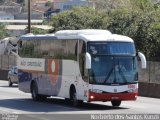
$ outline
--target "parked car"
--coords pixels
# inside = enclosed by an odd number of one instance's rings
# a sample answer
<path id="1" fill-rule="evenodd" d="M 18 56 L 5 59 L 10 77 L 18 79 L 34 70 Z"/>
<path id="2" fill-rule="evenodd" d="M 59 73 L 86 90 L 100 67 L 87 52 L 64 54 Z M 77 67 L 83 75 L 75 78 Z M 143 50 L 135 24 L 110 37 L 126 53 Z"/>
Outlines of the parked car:
<path id="1" fill-rule="evenodd" d="M 12 84 L 14 83 L 18 84 L 18 71 L 17 66 L 14 66 L 9 70 L 8 75 L 8 85 L 10 86 L 14 85 Z"/>

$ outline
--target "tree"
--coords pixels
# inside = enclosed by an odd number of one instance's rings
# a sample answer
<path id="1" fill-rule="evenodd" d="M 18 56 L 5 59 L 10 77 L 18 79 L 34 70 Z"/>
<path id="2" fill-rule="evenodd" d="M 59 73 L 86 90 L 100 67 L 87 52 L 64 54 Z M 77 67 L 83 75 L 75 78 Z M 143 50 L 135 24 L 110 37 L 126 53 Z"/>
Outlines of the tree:
<path id="1" fill-rule="evenodd" d="M 49 33 L 49 30 L 45 30 L 40 28 L 32 27 L 31 28 L 31 33 L 36 34 L 45 34 Z M 28 29 L 29 28 L 24 29 L 26 30 L 26 34 L 28 30 Z"/>
<path id="2" fill-rule="evenodd" d="M 144 52 L 147 57 L 147 59 L 154 60 L 156 60 L 160 54 L 158 52 L 159 47 L 158 46 L 160 41 L 158 36 L 160 36 L 159 32 L 160 30 L 158 32 L 159 27 L 157 27 L 160 22 L 159 7 L 156 7 L 155 9 L 155 5 L 148 0 L 136 0 L 132 1 L 132 0 L 129 2 L 131 3 L 130 8 L 119 8 L 112 10 L 110 14 L 109 15 L 110 20 L 108 21 L 110 22 L 108 28 L 111 32 L 128 36 L 134 39 L 136 46 L 138 50 Z"/>
<path id="3" fill-rule="evenodd" d="M 106 25 L 107 27 L 107 23 L 105 23 L 107 20 L 106 15 L 93 9 L 85 7 L 75 7 L 70 11 L 68 11 L 64 12 L 52 17 L 51 21 L 51 25 L 55 28 L 55 31 L 69 29 L 77 30 L 78 29 L 96 29 L 105 28 Z"/>

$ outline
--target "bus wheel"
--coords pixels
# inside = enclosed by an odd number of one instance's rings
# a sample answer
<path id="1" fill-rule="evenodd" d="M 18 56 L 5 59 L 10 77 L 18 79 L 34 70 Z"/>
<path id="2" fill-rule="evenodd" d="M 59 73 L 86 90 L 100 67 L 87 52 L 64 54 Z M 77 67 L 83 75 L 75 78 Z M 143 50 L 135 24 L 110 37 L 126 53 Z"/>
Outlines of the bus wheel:
<path id="1" fill-rule="evenodd" d="M 45 95 L 39 95 L 39 100 L 42 101 L 46 101 L 48 99 L 46 98 L 50 96 Z"/>
<path id="2" fill-rule="evenodd" d="M 34 101 L 38 101 L 40 98 L 40 96 L 38 94 L 38 88 L 35 82 L 34 81 L 31 85 L 31 92 L 32 98 Z"/>
<path id="3" fill-rule="evenodd" d="M 119 105 L 120 107 L 121 101 L 119 100 L 115 100 L 111 101 L 112 106 L 118 107 Z"/>
<path id="4" fill-rule="evenodd" d="M 73 106 L 78 106 L 77 94 L 75 89 L 73 89 L 71 96 L 71 101 Z"/>
<path id="5" fill-rule="evenodd" d="M 71 94 L 71 102 L 74 107 L 80 106 L 83 102 L 82 100 L 78 100 L 77 98 L 77 94 L 75 89 L 76 88 L 72 89 Z"/>
<path id="6" fill-rule="evenodd" d="M 11 87 L 13 83 L 12 84 L 10 77 L 8 80 L 8 85 Z"/>

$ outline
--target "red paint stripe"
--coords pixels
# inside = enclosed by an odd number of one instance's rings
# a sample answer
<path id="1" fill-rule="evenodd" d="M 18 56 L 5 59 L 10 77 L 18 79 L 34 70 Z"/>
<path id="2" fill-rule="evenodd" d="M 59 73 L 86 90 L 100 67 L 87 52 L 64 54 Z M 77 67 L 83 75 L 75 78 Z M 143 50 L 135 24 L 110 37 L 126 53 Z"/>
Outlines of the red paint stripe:
<path id="1" fill-rule="evenodd" d="M 136 100 L 137 98 L 138 93 L 99 93 L 89 92 L 89 101 L 104 101 L 119 100 L 123 100 L 121 101 L 125 100 L 123 101 L 128 100 Z M 91 96 L 93 96 L 92 98 L 91 100 Z"/>
<path id="2" fill-rule="evenodd" d="M 50 80 L 53 85 L 55 85 L 56 81 L 57 82 L 59 74 L 59 60 L 57 60 L 49 59 L 48 62 L 48 74 L 52 75 L 50 76 Z M 53 73 L 52 68 L 52 64 L 53 60 L 55 64 L 54 63 L 55 67 L 55 71 Z"/>

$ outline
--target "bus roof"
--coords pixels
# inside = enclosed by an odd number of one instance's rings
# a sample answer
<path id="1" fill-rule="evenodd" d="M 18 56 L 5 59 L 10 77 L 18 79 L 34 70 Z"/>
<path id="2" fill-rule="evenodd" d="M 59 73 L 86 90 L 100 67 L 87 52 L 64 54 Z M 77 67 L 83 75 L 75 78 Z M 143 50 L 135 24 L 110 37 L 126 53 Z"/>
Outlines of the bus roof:
<path id="1" fill-rule="evenodd" d="M 114 34 L 113 35 L 110 31 L 106 30 L 90 29 L 85 29 L 83 30 L 62 30 L 57 32 L 53 34 L 37 35 L 30 34 L 24 35 L 19 39 L 24 40 L 41 40 L 48 39 L 46 40 L 62 39 L 81 39 L 87 42 L 90 41 L 111 41 L 128 42 L 132 42 L 134 41 L 130 38 L 126 36 Z"/>

